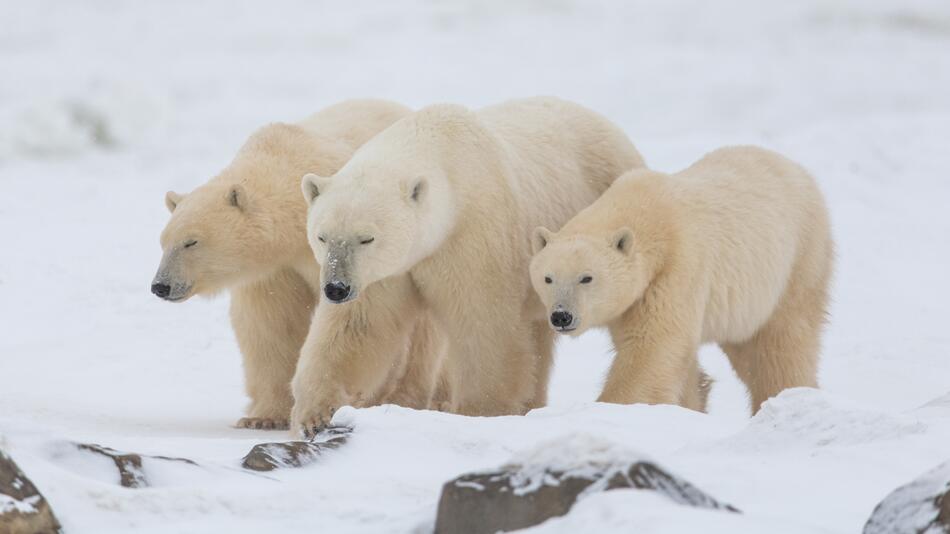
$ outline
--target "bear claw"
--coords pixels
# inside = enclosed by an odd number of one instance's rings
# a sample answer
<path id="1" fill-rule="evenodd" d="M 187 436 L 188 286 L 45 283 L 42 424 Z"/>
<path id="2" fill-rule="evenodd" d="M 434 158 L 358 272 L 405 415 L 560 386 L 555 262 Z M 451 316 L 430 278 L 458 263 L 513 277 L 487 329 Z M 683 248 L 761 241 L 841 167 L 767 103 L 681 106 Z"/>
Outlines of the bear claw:
<path id="1" fill-rule="evenodd" d="M 289 429 L 289 425 L 288 420 L 284 419 L 249 417 L 245 417 L 238 420 L 234 427 L 238 428 L 268 430 L 285 430 Z"/>

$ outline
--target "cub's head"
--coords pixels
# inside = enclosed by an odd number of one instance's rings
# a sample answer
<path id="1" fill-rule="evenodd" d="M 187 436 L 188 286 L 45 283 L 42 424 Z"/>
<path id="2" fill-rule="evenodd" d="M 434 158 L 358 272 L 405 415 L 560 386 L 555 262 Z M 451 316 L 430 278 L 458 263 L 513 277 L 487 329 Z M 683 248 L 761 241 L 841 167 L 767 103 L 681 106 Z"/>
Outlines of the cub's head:
<path id="1" fill-rule="evenodd" d="M 360 165 L 356 171 L 347 168 L 331 178 L 308 174 L 304 176 L 301 185 L 305 201 L 310 205 L 307 222 L 307 238 L 316 258 L 322 267 L 321 278 L 324 296 L 332 303 L 343 303 L 356 299 L 367 286 L 378 280 L 407 271 L 435 250 L 451 229 L 454 217 L 453 200 L 448 182 L 438 171 L 399 174 L 389 168 L 372 168 Z"/>
<path id="2" fill-rule="evenodd" d="M 547 311 L 550 326 L 556 331 L 577 336 L 590 327 L 602 326 L 619 316 L 639 298 L 648 283 L 647 276 L 631 230 L 622 228 L 605 235 L 579 235 L 559 236 L 540 226 L 535 230 L 532 241 L 534 255 L 530 265 L 531 282 Z"/>
<path id="3" fill-rule="evenodd" d="M 220 175 L 186 195 L 168 191 L 164 201 L 172 215 L 160 237 L 163 255 L 151 286 L 152 294 L 169 301 L 181 302 L 195 295 L 210 295 L 269 272 L 303 253 L 309 253 L 304 230 L 306 207 L 299 195 L 299 176 L 317 164 L 309 154 L 321 154 L 320 146 L 314 147 L 311 139 L 296 126 L 277 124 L 263 128 L 253 135 L 234 160 Z"/>

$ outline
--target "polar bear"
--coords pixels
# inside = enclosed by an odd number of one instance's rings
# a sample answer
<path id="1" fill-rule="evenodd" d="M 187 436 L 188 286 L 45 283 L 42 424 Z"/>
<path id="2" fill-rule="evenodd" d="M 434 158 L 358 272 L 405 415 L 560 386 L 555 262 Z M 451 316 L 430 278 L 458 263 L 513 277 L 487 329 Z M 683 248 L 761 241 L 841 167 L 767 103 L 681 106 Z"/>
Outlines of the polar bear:
<path id="1" fill-rule="evenodd" d="M 409 309 L 429 310 L 449 339 L 448 361 L 452 411 L 470 415 L 518 414 L 544 404 L 554 335 L 546 328 L 544 311 L 529 285 L 530 231 L 539 224 L 559 226 L 599 196 L 621 173 L 644 164 L 639 154 L 624 133 L 605 118 L 578 105 L 553 98 L 539 97 L 512 101 L 474 112 L 457 105 L 431 105 L 401 120 L 364 145 L 340 171 L 332 177 L 306 175 L 301 184 L 310 208 L 307 233 L 315 254 L 323 266 L 324 290 L 329 300 L 347 307 L 364 299 L 363 292 L 379 280 L 408 273 L 416 287 L 416 294 L 403 304 Z M 357 374 L 346 361 L 326 359 L 304 347 L 299 364 L 309 372 L 295 375 L 295 425 L 320 426 L 358 391 Z M 327 329 L 313 330 L 308 343 L 322 344 Z M 334 379 L 317 381 L 309 376 L 330 376 Z"/>
<path id="2" fill-rule="evenodd" d="M 293 401 L 290 384 L 320 291 L 320 269 L 307 242 L 305 227 L 307 206 L 300 197 L 300 176 L 311 171 L 333 174 L 366 140 L 412 111 L 402 105 L 380 100 L 349 100 L 327 108 L 296 124 L 271 123 L 253 134 L 231 163 L 217 176 L 187 195 L 168 192 L 165 202 L 172 215 L 160 238 L 164 254 L 151 288 L 154 294 L 168 301 L 182 302 L 194 295 L 208 295 L 225 290 L 231 290 L 231 320 L 243 358 L 246 387 L 251 403 L 237 427 L 286 428 Z M 368 401 L 390 401 L 413 407 L 427 407 L 439 361 L 440 342 L 427 317 L 419 314 L 399 318 L 413 328 L 414 343 L 393 347 L 388 369 L 397 385 Z M 387 299 L 401 299 L 399 281 L 392 281 L 389 288 L 374 288 L 377 307 L 360 310 L 367 317 L 386 321 Z M 405 275 L 402 285 L 410 283 Z"/>
<path id="3" fill-rule="evenodd" d="M 682 172 L 670 175 L 644 170 L 633 171 L 618 179 L 605 194 L 555 233 L 539 227 L 533 237 L 534 256 L 530 268 L 532 283 L 548 311 L 552 329 L 577 336 L 590 327 L 607 326 L 617 351 L 599 401 L 615 403 L 664 403 L 689 405 L 695 401 L 695 387 L 699 380 L 696 353 L 700 343 L 718 342 L 750 392 L 753 414 L 764 401 L 789 387 L 815 387 L 820 338 L 825 320 L 833 258 L 833 246 L 825 203 L 813 179 L 802 167 L 777 154 L 757 147 L 728 147 L 712 152 Z"/>

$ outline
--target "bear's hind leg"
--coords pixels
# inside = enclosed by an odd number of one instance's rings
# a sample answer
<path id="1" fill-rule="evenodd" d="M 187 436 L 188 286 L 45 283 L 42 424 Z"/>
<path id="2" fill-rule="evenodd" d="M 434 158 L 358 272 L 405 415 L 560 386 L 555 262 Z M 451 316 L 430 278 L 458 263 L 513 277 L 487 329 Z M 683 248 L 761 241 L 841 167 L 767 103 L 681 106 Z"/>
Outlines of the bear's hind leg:
<path id="1" fill-rule="evenodd" d="M 449 359 L 451 393 L 455 400 L 453 411 L 463 415 L 476 416 L 522 415 L 531 408 L 537 392 L 535 385 L 536 363 L 534 335 L 519 335 L 519 331 L 531 333 L 532 324 L 528 322 L 500 325 L 486 328 L 491 333 L 450 332 Z"/>
<path id="2" fill-rule="evenodd" d="M 393 386 L 384 396 L 380 402 L 382 404 L 392 404 L 417 409 L 426 409 L 432 407 L 438 385 L 445 387 L 440 381 L 442 376 L 444 359 L 446 353 L 447 341 L 438 326 L 428 313 L 420 309 L 418 318 L 414 325 L 407 356 L 407 361 L 402 376 L 398 377 Z M 448 391 L 440 391 L 438 396 L 447 398 Z"/>
<path id="3" fill-rule="evenodd" d="M 826 317 L 827 293 L 827 281 L 821 278 L 815 283 L 806 284 L 798 277 L 793 277 L 781 301 L 766 324 L 750 339 L 742 343 L 721 345 L 737 373 L 750 390 L 752 414 L 756 413 L 764 402 L 785 389 L 797 387 L 817 387 L 817 370 L 821 336 Z"/>
<path id="4" fill-rule="evenodd" d="M 680 405 L 693 410 L 706 413 L 708 398 L 713 381 L 702 369 L 699 364 L 697 357 L 690 362 L 689 377 L 681 396 Z"/>

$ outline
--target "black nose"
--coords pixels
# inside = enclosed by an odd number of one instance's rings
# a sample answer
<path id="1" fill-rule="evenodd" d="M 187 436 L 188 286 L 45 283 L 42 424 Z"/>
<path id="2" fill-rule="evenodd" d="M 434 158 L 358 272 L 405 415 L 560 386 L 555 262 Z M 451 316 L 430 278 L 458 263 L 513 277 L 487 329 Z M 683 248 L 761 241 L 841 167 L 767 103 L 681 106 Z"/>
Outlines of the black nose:
<path id="1" fill-rule="evenodd" d="M 347 298 L 351 291 L 350 286 L 338 281 L 327 283 L 324 287 L 324 292 L 327 298 L 335 302 L 340 302 Z"/>
<path id="2" fill-rule="evenodd" d="M 572 323 L 574 318 L 571 313 L 564 311 L 556 311 L 551 314 L 550 321 L 553 326 L 562 328 L 568 326 Z"/>
<path id="3" fill-rule="evenodd" d="M 166 298 L 170 293 L 171 289 L 170 285 L 161 283 L 154 283 L 151 287 L 151 292 L 155 295 L 162 298 Z"/>

